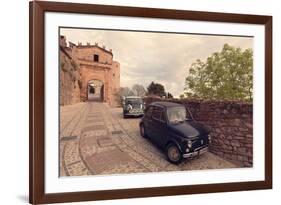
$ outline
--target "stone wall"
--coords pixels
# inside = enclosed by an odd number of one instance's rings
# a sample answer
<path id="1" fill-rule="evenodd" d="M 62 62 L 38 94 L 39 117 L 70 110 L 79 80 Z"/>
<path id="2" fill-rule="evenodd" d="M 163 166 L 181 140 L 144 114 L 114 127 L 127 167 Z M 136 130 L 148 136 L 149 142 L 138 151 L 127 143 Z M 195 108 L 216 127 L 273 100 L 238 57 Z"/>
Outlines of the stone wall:
<path id="1" fill-rule="evenodd" d="M 194 119 L 203 124 L 207 126 L 211 129 L 212 141 L 210 147 L 210 151 L 220 156 L 238 163 L 243 166 L 248 167 L 253 167 L 253 122 L 252 118 L 253 114 L 253 108 L 251 103 L 240 102 L 234 101 L 210 101 L 194 100 L 182 99 L 180 100 L 172 99 L 168 101 L 170 101 L 179 103 L 187 106 L 193 115 Z M 148 104 L 154 101 L 158 101 L 163 99 L 151 98 L 146 98 L 145 101 Z"/>
<path id="2" fill-rule="evenodd" d="M 104 86 L 104 92 L 103 101 L 108 103 L 109 105 L 113 107 L 117 106 L 118 101 L 116 99 L 116 95 L 118 93 L 120 86 L 120 64 L 113 60 L 112 53 L 101 48 L 94 46 L 85 46 L 80 45 L 77 48 L 73 47 L 73 51 L 77 50 L 77 55 L 75 55 L 80 66 L 81 80 L 82 84 L 81 95 L 81 100 L 86 102 L 88 94 L 87 91 L 89 81 L 93 80 L 97 80 L 101 82 Z M 94 61 L 93 56 L 94 54 L 99 56 L 98 62 Z"/>
<path id="3" fill-rule="evenodd" d="M 77 53 L 75 54 L 78 59 L 90 61 L 94 61 L 94 54 L 98 55 L 99 57 L 98 62 L 104 64 L 110 64 L 111 66 L 113 59 L 113 54 L 110 52 L 97 46 L 92 45 L 86 46 L 88 45 L 79 45 L 81 46 L 73 47 L 73 49 L 76 53 L 77 50 Z"/>
<path id="4" fill-rule="evenodd" d="M 79 66 L 64 49 L 61 46 L 60 51 L 60 105 L 67 105 L 76 103 L 80 102 L 80 90 L 81 84 L 80 77 Z"/>
<path id="5" fill-rule="evenodd" d="M 120 63 L 116 61 L 113 61 L 112 69 L 109 72 L 110 77 L 111 75 L 111 85 L 112 85 L 110 89 L 112 89 L 109 91 L 113 94 L 109 97 L 111 97 L 111 106 L 116 107 L 120 106 L 120 98 L 119 94 L 120 86 Z"/>

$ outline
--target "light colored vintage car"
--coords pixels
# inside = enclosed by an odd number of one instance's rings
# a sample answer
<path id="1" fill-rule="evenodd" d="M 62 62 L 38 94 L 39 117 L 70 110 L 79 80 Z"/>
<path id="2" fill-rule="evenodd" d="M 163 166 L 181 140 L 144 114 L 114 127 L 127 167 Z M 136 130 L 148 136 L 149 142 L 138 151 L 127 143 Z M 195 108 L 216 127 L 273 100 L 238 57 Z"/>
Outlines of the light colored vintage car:
<path id="1" fill-rule="evenodd" d="M 122 102 L 123 106 L 123 117 L 125 118 L 129 116 L 143 116 L 144 113 L 145 105 L 141 97 L 137 96 L 128 96 L 124 98 Z"/>

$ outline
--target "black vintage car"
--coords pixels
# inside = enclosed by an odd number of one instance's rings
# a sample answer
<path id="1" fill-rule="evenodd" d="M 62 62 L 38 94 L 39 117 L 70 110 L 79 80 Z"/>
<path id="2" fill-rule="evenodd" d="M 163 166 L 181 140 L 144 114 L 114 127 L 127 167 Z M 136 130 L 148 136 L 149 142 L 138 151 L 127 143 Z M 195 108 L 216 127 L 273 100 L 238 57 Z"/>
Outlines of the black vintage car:
<path id="1" fill-rule="evenodd" d="M 156 145 L 165 151 L 167 158 L 171 163 L 178 164 L 185 158 L 189 158 L 200 155 L 208 151 L 208 145 L 210 140 L 211 140 L 208 129 L 194 120 L 189 110 L 184 106 L 180 104 L 168 102 L 153 102 L 146 108 L 145 113 L 139 125 L 140 127 L 140 132 L 143 137 L 151 139 Z"/>
<path id="2" fill-rule="evenodd" d="M 129 116 L 143 116 L 144 112 L 144 107 L 145 109 L 144 103 L 141 97 L 135 96 L 128 96 L 123 99 L 123 117 L 125 118 Z"/>

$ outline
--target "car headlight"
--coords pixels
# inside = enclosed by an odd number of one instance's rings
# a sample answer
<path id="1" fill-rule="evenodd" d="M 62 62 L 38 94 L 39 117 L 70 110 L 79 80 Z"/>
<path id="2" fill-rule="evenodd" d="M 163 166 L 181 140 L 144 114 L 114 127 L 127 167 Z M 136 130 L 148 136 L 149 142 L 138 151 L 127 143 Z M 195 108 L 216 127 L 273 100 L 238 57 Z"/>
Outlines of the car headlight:
<path id="1" fill-rule="evenodd" d="M 189 140 L 187 142 L 187 147 L 190 148 L 192 147 L 192 142 L 193 141 Z"/>

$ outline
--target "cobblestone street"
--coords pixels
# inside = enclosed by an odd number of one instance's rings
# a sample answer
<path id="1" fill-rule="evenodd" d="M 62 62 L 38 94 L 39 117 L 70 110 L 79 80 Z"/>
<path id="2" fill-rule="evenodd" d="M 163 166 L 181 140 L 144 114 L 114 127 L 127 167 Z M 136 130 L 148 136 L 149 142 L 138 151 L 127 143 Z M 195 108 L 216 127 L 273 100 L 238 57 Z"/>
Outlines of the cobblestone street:
<path id="1" fill-rule="evenodd" d="M 140 118 L 133 118 L 123 119 L 122 112 L 122 108 L 110 108 L 106 103 L 94 102 L 85 102 L 61 107 L 60 112 L 60 176 L 77 176 L 86 175 L 109 174 L 132 173 L 148 172 L 171 171 L 208 169 L 231 168 L 237 167 L 236 165 L 219 157 L 216 155 L 208 152 L 198 158 L 191 160 L 186 160 L 179 165 L 173 165 L 167 161 L 163 152 L 157 148 L 148 140 L 141 137 L 139 133 L 139 129 L 138 125 Z"/>

